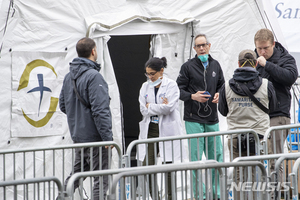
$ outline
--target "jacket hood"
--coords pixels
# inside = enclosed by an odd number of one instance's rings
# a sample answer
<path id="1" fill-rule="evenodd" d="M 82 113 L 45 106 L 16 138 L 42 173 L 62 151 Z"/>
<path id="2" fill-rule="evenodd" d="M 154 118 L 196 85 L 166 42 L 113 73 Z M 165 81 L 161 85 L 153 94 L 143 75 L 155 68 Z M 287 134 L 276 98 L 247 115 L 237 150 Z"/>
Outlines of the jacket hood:
<path id="1" fill-rule="evenodd" d="M 288 52 L 280 43 L 276 42 L 275 41 L 275 45 L 273 55 L 267 60 L 275 63 L 277 63 L 278 60 L 282 57 L 288 54 Z"/>
<path id="2" fill-rule="evenodd" d="M 76 80 L 79 76 L 80 76 L 86 71 L 90 69 L 94 69 L 98 71 L 99 72 L 101 68 L 99 64 L 93 61 L 86 58 L 79 57 L 74 59 L 73 60 L 70 64 L 70 72 L 71 78 Z"/>
<path id="3" fill-rule="evenodd" d="M 243 67 L 241 68 L 237 68 L 234 72 L 233 78 L 229 80 L 229 84 L 232 90 L 237 94 L 243 96 L 247 96 L 244 92 L 240 87 L 239 84 L 241 84 L 245 83 L 249 89 L 254 95 L 256 92 L 260 87 L 262 83 L 262 80 L 260 76 L 259 78 L 259 73 L 255 68 L 251 67 Z"/>

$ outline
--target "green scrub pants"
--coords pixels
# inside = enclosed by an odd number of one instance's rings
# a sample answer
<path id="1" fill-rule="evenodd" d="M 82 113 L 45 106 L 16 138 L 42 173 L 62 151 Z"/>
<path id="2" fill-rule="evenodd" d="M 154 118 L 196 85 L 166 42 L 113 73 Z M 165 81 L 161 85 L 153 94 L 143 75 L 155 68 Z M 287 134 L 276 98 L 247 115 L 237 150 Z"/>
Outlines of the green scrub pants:
<path id="1" fill-rule="evenodd" d="M 189 146 L 191 161 L 195 161 L 202 160 L 202 155 L 204 151 L 207 159 L 211 159 L 215 160 L 219 162 L 223 162 L 223 151 L 221 137 L 217 136 L 215 137 L 207 137 L 207 148 L 206 145 L 206 138 L 204 137 L 197 139 L 198 138 L 191 139 Z M 208 132 L 214 132 L 219 131 L 219 125 L 218 123 L 211 125 L 185 121 L 185 125 L 187 134 L 203 133 Z M 198 178 L 195 170 L 193 170 L 193 193 L 195 198 L 199 199 L 199 184 L 203 181 Z M 212 169 L 212 175 L 213 199 L 215 196 L 215 184 L 216 186 L 215 179 L 215 169 Z M 217 197 L 220 198 L 219 175 L 217 171 Z M 207 198 L 206 197 L 205 190 L 205 185 L 206 184 L 202 183 L 203 187 L 203 199 Z M 215 147 L 214 140 L 216 140 L 216 145 Z M 208 151 L 206 153 L 206 147 Z M 214 156 L 216 151 L 216 157 Z M 199 146 L 199 149 L 196 147 Z"/>

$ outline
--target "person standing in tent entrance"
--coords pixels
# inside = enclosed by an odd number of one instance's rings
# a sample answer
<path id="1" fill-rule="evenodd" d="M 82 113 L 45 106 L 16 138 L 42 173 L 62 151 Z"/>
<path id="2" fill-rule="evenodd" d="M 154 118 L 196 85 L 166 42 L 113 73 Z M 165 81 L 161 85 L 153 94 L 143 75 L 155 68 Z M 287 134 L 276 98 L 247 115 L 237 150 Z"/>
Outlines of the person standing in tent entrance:
<path id="1" fill-rule="evenodd" d="M 160 58 L 154 57 L 148 60 L 145 65 L 146 75 L 148 79 L 141 87 L 139 96 L 140 110 L 143 117 L 142 121 L 139 124 L 140 130 L 139 139 L 153 138 L 175 136 L 183 135 L 181 120 L 179 109 L 179 90 L 176 82 L 164 76 L 163 77 L 164 69 L 167 65 L 167 61 L 165 57 Z M 156 143 L 149 143 L 146 149 L 146 145 L 139 145 L 137 155 L 139 160 L 143 161 L 143 165 L 153 165 L 157 164 L 157 154 L 159 153 L 163 164 L 169 163 L 173 163 L 176 161 L 180 161 L 184 159 L 184 155 L 181 151 L 183 148 L 182 143 L 178 140 L 171 141 Z M 158 194 L 158 190 L 156 176 L 154 179 L 154 184 L 151 176 L 149 176 L 149 187 L 150 195 L 155 199 L 160 199 L 160 195 Z M 167 181 L 168 187 L 164 189 L 168 195 L 168 200 L 172 199 L 171 184 L 171 180 L 170 173 L 168 173 Z"/>
<path id="2" fill-rule="evenodd" d="M 68 124 L 72 140 L 76 143 L 96 142 L 113 140 L 112 133 L 111 113 L 109 108 L 110 100 L 108 92 L 108 85 L 100 73 L 100 65 L 96 63 L 97 57 L 96 44 L 91 38 L 83 38 L 78 41 L 76 47 L 78 58 L 75 58 L 70 64 L 70 72 L 65 76 L 59 100 L 60 109 L 67 115 Z M 75 163 L 72 171 L 65 181 L 65 187 L 67 184 L 69 179 L 73 173 L 84 171 L 92 170 L 108 169 L 108 149 L 104 148 L 100 149 L 97 147 L 93 147 L 92 151 L 88 148 L 81 149 L 81 148 L 76 149 L 75 154 Z M 106 199 L 106 192 L 108 188 L 108 177 L 104 176 L 103 181 L 102 196 L 99 195 L 99 177 L 94 177 L 93 200 Z M 79 187 L 79 181 L 76 181 L 74 185 L 74 190 Z M 99 166 L 100 158 L 102 166 Z M 83 155 L 83 163 L 81 163 L 82 159 Z"/>
<path id="3" fill-rule="evenodd" d="M 255 48 L 256 47 L 255 51 L 258 57 L 257 62 L 258 60 L 257 71 L 260 73 L 261 77 L 266 78 L 273 83 L 275 89 L 278 102 L 277 103 L 277 107 L 275 111 L 269 113 L 271 126 L 278 126 L 290 124 L 290 115 L 291 97 L 290 90 L 295 81 L 297 80 L 298 74 L 296 62 L 293 56 L 289 54 L 287 50 L 278 42 L 275 42 L 273 32 L 267 29 L 261 29 L 257 31 L 254 37 Z M 275 131 L 275 134 L 271 133 L 271 136 L 268 141 L 268 154 L 279 153 L 283 153 L 283 145 L 286 138 L 288 134 L 288 129 L 281 131 L 282 130 Z M 280 169 L 279 180 L 281 183 L 282 179 L 283 168 L 281 165 Z M 270 167 L 271 171 L 274 171 L 275 167 L 275 162 L 272 161 Z M 275 136 L 275 145 L 273 142 Z M 274 144 L 276 147 L 274 150 L 273 148 Z M 283 142 L 281 139 L 282 136 Z"/>
<path id="4" fill-rule="evenodd" d="M 213 59 L 209 53 L 211 45 L 208 41 L 206 35 L 200 34 L 194 38 L 194 48 L 197 53 L 195 57 L 189 60 L 181 66 L 180 72 L 177 81 L 180 91 L 180 98 L 184 103 L 184 120 L 187 134 L 211 132 L 219 131 L 217 107 L 219 96 L 218 91 L 224 83 L 223 72 L 219 63 L 217 60 Z M 223 153 L 220 135 L 215 137 L 208 137 L 206 138 L 202 137 L 198 139 L 192 139 L 189 147 L 192 161 L 202 160 L 203 151 L 205 154 L 207 159 L 213 159 L 223 163 Z M 199 187 L 202 180 L 198 180 L 198 176 L 193 171 L 193 187 L 194 197 L 198 198 L 199 194 Z M 215 173 L 212 169 L 212 183 L 214 195 L 220 198 L 219 178 L 215 184 Z M 203 198 L 205 198 L 205 186 L 203 183 Z M 217 192 L 215 187 L 216 183 L 217 185 Z"/>
<path id="5" fill-rule="evenodd" d="M 270 121 L 268 111 L 273 112 L 275 109 L 277 101 L 275 91 L 272 83 L 266 79 L 260 77 L 258 72 L 255 68 L 257 63 L 255 51 L 249 50 L 242 50 L 238 57 L 238 67 L 234 72 L 233 78 L 225 82 L 219 92 L 219 100 L 218 109 L 221 114 L 227 118 L 228 130 L 245 129 L 253 129 L 259 136 L 260 140 L 262 140 L 266 131 L 270 126 Z M 228 146 L 231 161 L 238 157 L 256 155 L 249 146 L 250 152 L 247 152 L 247 150 L 241 149 L 241 155 L 239 154 L 238 135 L 234 135 L 228 139 Z M 266 108 L 264 112 L 248 95 L 243 87 L 247 87 L 253 95 Z M 237 169 L 237 174 L 233 173 L 233 181 L 238 185 L 240 181 L 240 172 L 238 167 Z M 255 168 L 252 168 L 252 181 L 256 182 L 255 177 Z M 234 200 L 240 200 L 240 192 L 238 190 Z M 243 178 L 243 182 L 247 182 L 247 173 Z M 244 199 L 248 198 L 245 195 Z"/>

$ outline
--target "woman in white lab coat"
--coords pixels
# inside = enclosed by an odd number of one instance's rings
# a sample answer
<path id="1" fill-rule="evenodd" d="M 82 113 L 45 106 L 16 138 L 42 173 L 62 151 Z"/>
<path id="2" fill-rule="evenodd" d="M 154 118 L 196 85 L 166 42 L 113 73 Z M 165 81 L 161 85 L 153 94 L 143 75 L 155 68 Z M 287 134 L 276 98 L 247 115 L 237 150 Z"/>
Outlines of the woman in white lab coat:
<path id="1" fill-rule="evenodd" d="M 164 70 L 168 64 L 165 57 L 160 58 L 154 57 L 148 60 L 145 65 L 146 75 L 148 77 L 148 81 L 143 84 L 140 90 L 139 100 L 141 113 L 143 116 L 143 120 L 139 123 L 140 129 L 139 139 L 143 139 L 161 137 L 178 136 L 184 134 L 182 128 L 178 102 L 179 102 L 179 89 L 176 82 L 168 78 L 163 76 Z M 143 161 L 143 165 L 153 165 L 157 162 L 155 153 L 159 153 L 162 163 L 173 163 L 176 161 L 180 161 L 185 160 L 181 150 L 184 148 L 180 140 L 172 141 L 160 142 L 155 151 L 154 144 L 148 144 L 147 150 L 148 160 L 146 156 L 146 145 L 138 145 L 138 160 Z M 171 183 L 168 177 L 168 191 L 169 199 L 171 199 Z M 150 194 L 152 194 L 152 187 L 150 187 Z"/>

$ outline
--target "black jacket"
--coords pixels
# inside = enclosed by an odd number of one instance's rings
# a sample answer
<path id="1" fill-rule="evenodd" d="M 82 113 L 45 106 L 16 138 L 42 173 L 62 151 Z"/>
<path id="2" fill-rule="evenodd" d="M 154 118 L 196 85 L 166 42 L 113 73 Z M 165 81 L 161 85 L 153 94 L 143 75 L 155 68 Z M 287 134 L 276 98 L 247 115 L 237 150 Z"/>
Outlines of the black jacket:
<path id="1" fill-rule="evenodd" d="M 280 43 L 276 42 L 275 45 L 273 54 L 267 61 L 265 67 L 258 65 L 257 70 L 260 74 L 261 77 L 266 78 L 273 83 L 276 92 L 277 100 L 277 107 L 274 111 L 269 114 L 270 118 L 278 116 L 284 116 L 290 118 L 290 114 L 291 96 L 290 91 L 291 87 L 294 83 L 298 77 L 298 73 L 296 63 L 294 58 L 288 52 Z"/>
<path id="2" fill-rule="evenodd" d="M 248 96 L 238 85 L 236 82 L 240 82 L 245 83 L 246 81 L 246 84 L 252 94 L 256 93 L 260 87 L 262 83 L 262 79 L 263 78 L 259 77 L 259 74 L 254 68 L 250 67 L 243 67 L 241 68 L 237 68 L 234 72 L 233 78 L 229 80 L 229 85 L 233 92 L 239 95 L 244 96 Z M 220 90 L 219 93 L 219 100 L 218 109 L 221 114 L 226 117 L 228 113 L 228 107 L 226 99 L 225 87 L 225 83 Z M 275 90 L 272 83 L 269 80 L 268 84 L 268 88 L 269 108 L 270 112 L 274 112 L 276 105 L 277 102 Z"/>
<path id="3" fill-rule="evenodd" d="M 224 79 L 223 72 L 220 65 L 218 61 L 213 59 L 210 55 L 208 60 L 209 64 L 205 70 L 201 62 L 196 55 L 195 57 L 189 60 L 181 66 L 181 70 L 177 79 L 177 83 L 180 90 L 180 98 L 184 103 L 184 120 L 186 121 L 202 123 L 211 124 L 215 124 L 219 122 L 218 117 L 217 108 L 217 104 L 213 103 L 212 102 L 214 96 L 218 91 L 224 83 Z M 191 99 L 191 95 L 198 91 L 207 91 L 211 94 L 211 98 L 207 102 L 203 103 L 198 102 Z"/>

